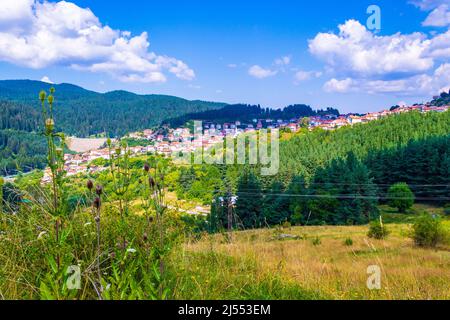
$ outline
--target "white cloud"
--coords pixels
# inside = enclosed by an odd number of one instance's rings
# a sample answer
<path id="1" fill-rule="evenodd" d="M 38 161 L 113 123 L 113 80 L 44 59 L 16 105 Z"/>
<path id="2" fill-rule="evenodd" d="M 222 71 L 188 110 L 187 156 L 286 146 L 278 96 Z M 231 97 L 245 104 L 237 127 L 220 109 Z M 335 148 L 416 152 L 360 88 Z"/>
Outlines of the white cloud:
<path id="1" fill-rule="evenodd" d="M 338 92 L 395 93 L 401 95 L 433 95 L 450 84 L 450 78 L 443 71 L 450 71 L 450 64 L 447 63 L 450 57 L 450 30 L 443 33 L 435 33 L 430 38 L 421 33 L 403 34 L 398 33 L 386 36 L 378 36 L 372 33 L 356 20 L 348 20 L 347 22 L 339 26 L 339 33 L 318 33 L 314 39 L 309 41 L 309 51 L 316 57 L 325 62 L 325 69 L 334 76 L 324 84 L 323 89 L 329 92 Z M 423 4 L 424 8 L 432 3 L 428 2 Z M 308 76 L 300 73 L 300 78 Z"/>
<path id="2" fill-rule="evenodd" d="M 324 90 L 328 92 L 348 93 L 349 92 L 362 92 L 371 94 L 382 93 L 394 93 L 399 95 L 410 96 L 423 94 L 424 95 L 435 94 L 443 91 L 450 86 L 450 63 L 446 63 L 439 66 L 431 75 L 423 74 L 396 80 L 381 80 L 359 79 L 346 78 L 342 80 L 338 80 L 334 78 L 325 83 Z"/>
<path id="3" fill-rule="evenodd" d="M 276 70 L 266 69 L 258 65 L 252 65 L 254 66 L 250 67 L 248 71 L 249 75 L 250 75 L 256 78 L 261 79 L 273 76 L 277 74 L 277 72 Z"/>
<path id="4" fill-rule="evenodd" d="M 315 38 L 309 41 L 309 49 L 312 54 L 326 63 L 330 69 L 336 72 L 345 73 L 349 75 L 363 77 L 371 77 L 375 76 L 380 77 L 402 74 L 417 74 L 428 70 L 433 67 L 434 63 L 433 59 L 422 55 L 428 46 L 429 42 L 424 35 L 420 33 L 416 33 L 405 35 L 399 33 L 389 36 L 377 36 L 370 32 L 359 22 L 355 20 L 350 20 L 339 26 L 339 34 L 329 33 L 318 33 Z"/>
<path id="5" fill-rule="evenodd" d="M 131 82 L 163 82 L 167 80 L 166 74 L 171 73 L 180 79 L 191 80 L 195 78 L 195 73 L 184 62 L 172 57 L 161 56 L 149 51 L 149 42 L 147 32 L 132 37 L 131 32 L 116 30 L 102 24 L 90 9 L 81 8 L 70 2 L 62 1 L 54 3 L 46 1 L 42 2 L 35 0 L 2 0 L 0 11 L 0 60 L 19 65 L 37 69 L 56 65 L 70 67 L 86 71 L 107 73 L 120 81 Z"/>
<path id="6" fill-rule="evenodd" d="M 254 65 L 249 68 L 248 71 L 249 75 L 250 75 L 256 78 L 261 79 L 270 77 L 274 76 L 280 72 L 285 72 L 286 70 L 286 66 L 288 66 L 291 62 L 291 57 L 289 56 L 284 56 L 274 60 L 272 66 L 269 68 L 262 67 L 258 65 Z"/>
<path id="7" fill-rule="evenodd" d="M 423 23 L 424 27 L 425 26 L 444 27 L 450 25 L 450 7 L 447 5 L 443 4 L 431 12 Z"/>
<path id="8" fill-rule="evenodd" d="M 450 30 L 446 32 L 441 34 L 437 35 L 431 39 L 430 40 L 429 45 L 425 53 L 426 55 L 436 59 L 448 60 L 450 57 Z"/>
<path id="9" fill-rule="evenodd" d="M 309 80 L 314 78 L 318 78 L 322 76 L 322 72 L 314 71 L 307 71 L 299 70 L 301 71 L 297 71 L 294 76 L 294 83 L 298 84 L 300 82 Z"/>
<path id="10" fill-rule="evenodd" d="M 237 64 L 231 63 L 227 65 L 229 68 L 237 68 Z"/>
<path id="11" fill-rule="evenodd" d="M 338 80 L 334 78 L 325 83 L 324 88 L 325 91 L 329 92 L 333 92 L 344 93 L 349 92 L 351 88 L 352 90 L 353 81 L 351 78 L 347 78 L 342 80 Z"/>
<path id="12" fill-rule="evenodd" d="M 45 76 L 41 78 L 41 81 L 46 83 L 53 84 L 55 83 L 49 79 L 51 78 L 47 77 L 49 76 Z"/>
<path id="13" fill-rule="evenodd" d="M 412 0 L 409 2 L 424 11 L 432 11 L 425 20 L 422 24 L 425 26 L 434 27 L 441 27 L 450 26 L 450 0 Z"/>

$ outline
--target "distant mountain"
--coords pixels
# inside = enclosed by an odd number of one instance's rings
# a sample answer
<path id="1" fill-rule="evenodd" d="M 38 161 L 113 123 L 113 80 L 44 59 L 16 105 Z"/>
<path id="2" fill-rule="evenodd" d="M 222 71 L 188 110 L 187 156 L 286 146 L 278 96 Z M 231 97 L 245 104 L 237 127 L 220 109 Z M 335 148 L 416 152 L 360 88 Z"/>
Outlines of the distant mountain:
<path id="1" fill-rule="evenodd" d="M 284 120 L 297 119 L 303 117 L 308 117 L 323 114 L 331 114 L 339 116 L 339 111 L 333 108 L 329 108 L 325 110 L 313 110 L 310 106 L 301 104 L 293 105 L 288 106 L 282 109 L 277 109 L 263 108 L 258 105 L 251 105 L 238 104 L 234 105 L 227 105 L 220 109 L 191 113 L 164 121 L 174 127 L 180 126 L 191 120 L 212 121 L 218 123 L 222 123 L 238 121 L 244 122 L 250 122 L 254 119 L 271 119 L 275 120 L 279 119 Z"/>
<path id="2" fill-rule="evenodd" d="M 5 80 L 0 82 L 0 108 L 0 129 L 13 129 L 31 131 L 37 130 L 40 123 L 40 105 L 37 96 L 42 89 L 47 91 L 53 86 L 56 90 L 55 116 L 57 128 L 70 135 L 85 136 L 106 132 L 113 136 L 122 135 L 130 131 L 135 131 L 158 125 L 166 119 L 190 113 L 217 109 L 222 108 L 226 104 L 203 101 L 191 101 L 176 97 L 164 95 L 140 95 L 125 91 L 115 91 L 103 94 L 92 91 L 70 84 L 62 84 L 54 85 L 38 81 L 24 80 Z"/>

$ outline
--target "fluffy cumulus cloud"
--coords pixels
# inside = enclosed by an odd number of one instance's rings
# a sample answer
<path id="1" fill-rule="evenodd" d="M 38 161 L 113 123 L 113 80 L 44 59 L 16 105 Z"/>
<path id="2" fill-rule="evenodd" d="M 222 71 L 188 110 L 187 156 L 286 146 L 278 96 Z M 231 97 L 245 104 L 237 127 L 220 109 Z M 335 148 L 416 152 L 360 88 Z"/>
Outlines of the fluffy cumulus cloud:
<path id="1" fill-rule="evenodd" d="M 130 32 L 117 30 L 102 24 L 90 9 L 81 8 L 70 2 L 62 1 L 54 3 L 46 1 L 42 2 L 34 0 L 3 0 L 0 9 L 0 60 L 32 68 L 38 69 L 56 65 L 65 66 L 87 71 L 107 73 L 122 81 L 129 82 L 166 82 L 168 72 L 180 79 L 189 80 L 195 79 L 195 73 L 189 66 L 182 61 L 175 58 L 159 55 L 149 50 L 150 43 L 146 32 L 133 37 Z"/>
<path id="2" fill-rule="evenodd" d="M 434 94 L 450 84 L 450 78 L 444 74 L 443 70 L 449 70 L 450 46 L 450 31 L 436 34 L 430 38 L 421 33 L 404 34 L 398 33 L 386 36 L 378 36 L 369 31 L 360 22 L 353 20 L 349 20 L 343 24 L 339 26 L 339 33 L 318 33 L 316 37 L 309 41 L 309 50 L 314 56 L 323 61 L 328 72 L 332 74 L 339 75 L 339 79 L 335 77 L 325 83 L 324 89 L 329 92 L 343 92 L 362 91 L 371 93 L 426 94 Z M 424 7 L 431 5 L 431 1 L 422 3 Z"/>
<path id="3" fill-rule="evenodd" d="M 430 69 L 433 65 L 433 59 L 422 55 L 427 48 L 427 41 L 425 36 L 420 33 L 415 33 L 407 35 L 397 34 L 390 36 L 377 36 L 368 30 L 360 22 L 353 20 L 348 20 L 345 24 L 339 25 L 339 34 L 329 33 L 318 33 L 315 38 L 309 41 L 309 49 L 312 54 L 327 63 L 327 65 L 337 71 L 359 76 L 380 76 L 393 75 L 401 73 L 419 73 Z"/>

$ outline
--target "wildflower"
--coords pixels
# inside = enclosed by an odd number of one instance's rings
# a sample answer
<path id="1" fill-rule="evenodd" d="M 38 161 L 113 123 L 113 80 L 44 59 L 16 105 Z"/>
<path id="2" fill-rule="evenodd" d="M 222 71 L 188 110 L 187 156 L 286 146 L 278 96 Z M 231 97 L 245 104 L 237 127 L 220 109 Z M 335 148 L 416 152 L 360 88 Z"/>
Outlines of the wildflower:
<path id="1" fill-rule="evenodd" d="M 151 175 L 149 178 L 149 184 L 152 189 L 154 189 L 155 185 L 155 181 Z"/>
<path id="2" fill-rule="evenodd" d="M 103 187 L 101 185 L 97 185 L 96 190 L 96 194 L 99 196 L 101 196 L 103 192 Z"/>
<path id="3" fill-rule="evenodd" d="M 94 201 L 93 205 L 95 209 L 99 210 L 101 206 L 101 199 L 98 197 L 97 196 L 94 200 Z"/>
<path id="4" fill-rule="evenodd" d="M 150 168 L 149 164 L 147 163 L 145 163 L 144 167 L 144 171 L 149 172 Z"/>
<path id="5" fill-rule="evenodd" d="M 143 241 L 147 241 L 148 240 L 148 236 L 147 233 L 144 233 L 143 236 Z"/>
<path id="6" fill-rule="evenodd" d="M 53 87 L 50 88 L 50 93 L 53 95 L 55 92 L 55 88 Z"/>
<path id="7" fill-rule="evenodd" d="M 48 133 L 51 133 L 53 131 L 54 127 L 54 123 L 53 119 L 48 118 L 45 122 L 46 129 Z"/>
<path id="8" fill-rule="evenodd" d="M 115 252 L 111 252 L 109 255 L 110 258 L 114 259 L 116 257 L 116 253 Z"/>
<path id="9" fill-rule="evenodd" d="M 94 186 L 93 182 L 91 181 L 93 180 L 88 180 L 86 185 L 89 190 L 92 190 Z"/>
<path id="10" fill-rule="evenodd" d="M 100 221 L 100 217 L 98 214 L 94 219 L 96 223 L 99 223 Z"/>
<path id="11" fill-rule="evenodd" d="M 48 98 L 48 102 L 51 106 L 53 104 L 54 100 L 54 96 L 53 95 L 49 95 Z"/>
<path id="12" fill-rule="evenodd" d="M 121 153 L 121 149 L 122 148 L 118 147 L 115 149 L 116 155 L 118 155 L 118 157 Z"/>
<path id="13" fill-rule="evenodd" d="M 45 91 L 41 91 L 39 94 L 39 98 L 42 103 L 43 103 L 46 98 L 46 93 Z"/>

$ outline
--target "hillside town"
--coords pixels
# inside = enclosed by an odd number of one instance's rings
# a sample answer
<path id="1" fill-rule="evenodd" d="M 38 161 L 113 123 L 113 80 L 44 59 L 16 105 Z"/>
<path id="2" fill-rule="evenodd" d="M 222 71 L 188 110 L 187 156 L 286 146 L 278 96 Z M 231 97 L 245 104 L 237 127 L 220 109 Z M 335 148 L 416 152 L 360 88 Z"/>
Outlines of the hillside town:
<path id="1" fill-rule="evenodd" d="M 305 127 L 310 131 L 319 128 L 325 130 L 334 130 L 346 126 L 352 126 L 358 124 L 362 124 L 381 119 L 381 118 L 398 114 L 415 111 L 423 113 L 434 112 L 446 112 L 450 106 L 412 105 L 414 106 L 400 106 L 391 110 L 385 110 L 361 115 L 352 113 L 338 116 L 331 114 L 305 118 L 284 120 L 280 119 L 253 119 L 250 124 L 237 121 L 230 123 L 223 123 L 203 122 L 201 127 L 194 128 L 196 132 L 202 132 L 201 139 L 196 138 L 189 128 L 170 128 L 166 126 L 155 130 L 149 129 L 129 134 L 126 138 L 137 141 L 138 146 L 129 147 L 129 152 L 134 156 L 149 154 L 156 154 L 169 156 L 175 153 L 189 153 L 201 148 L 206 149 L 218 143 L 222 143 L 227 136 L 237 137 L 238 135 L 265 129 L 279 129 L 294 133 Z M 109 149 L 104 146 L 98 149 L 74 154 L 65 154 L 65 169 L 68 176 L 84 173 L 93 174 L 107 169 L 98 159 L 109 160 Z M 51 181 L 50 169 L 46 168 L 42 183 L 47 183 Z"/>

